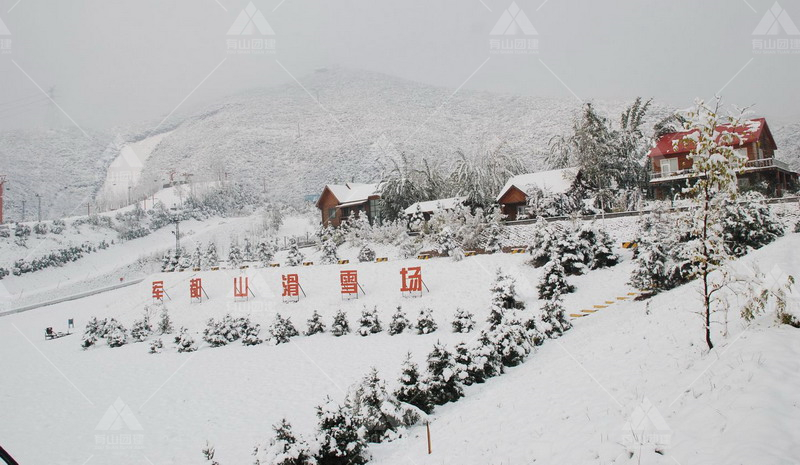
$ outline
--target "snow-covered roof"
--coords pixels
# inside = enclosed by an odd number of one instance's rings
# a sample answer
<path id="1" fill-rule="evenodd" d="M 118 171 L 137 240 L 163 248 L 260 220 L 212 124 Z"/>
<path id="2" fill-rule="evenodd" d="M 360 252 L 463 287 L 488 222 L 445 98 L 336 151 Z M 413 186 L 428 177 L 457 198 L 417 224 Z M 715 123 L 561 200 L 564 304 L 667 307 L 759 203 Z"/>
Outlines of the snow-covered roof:
<path id="1" fill-rule="evenodd" d="M 443 210 L 449 210 L 455 208 L 457 205 L 462 204 L 466 201 L 467 197 L 454 197 L 450 198 L 419 202 L 414 203 L 405 209 L 405 215 L 412 215 L 418 211 L 425 213 L 432 213 Z"/>
<path id="2" fill-rule="evenodd" d="M 379 195 L 380 183 L 373 184 L 351 183 L 347 183 L 343 185 L 326 185 L 326 187 L 336 198 L 339 202 L 340 206 L 355 205 L 366 202 L 372 196 Z"/>
<path id="3" fill-rule="evenodd" d="M 579 172 L 579 168 L 575 167 L 561 169 L 523 174 L 515 176 L 509 179 L 497 197 L 498 202 L 513 186 L 524 192 L 527 192 L 532 186 L 551 193 L 566 193 L 572 186 Z"/>

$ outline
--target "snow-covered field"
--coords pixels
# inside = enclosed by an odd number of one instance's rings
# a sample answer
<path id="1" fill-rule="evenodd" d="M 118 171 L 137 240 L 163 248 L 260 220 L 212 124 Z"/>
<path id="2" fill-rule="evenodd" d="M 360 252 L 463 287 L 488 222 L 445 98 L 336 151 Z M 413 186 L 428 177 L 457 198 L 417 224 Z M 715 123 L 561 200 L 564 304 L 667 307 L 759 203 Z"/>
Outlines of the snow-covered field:
<path id="1" fill-rule="evenodd" d="M 478 334 L 453 334 L 448 325 L 457 306 L 474 312 L 479 323 L 488 315 L 489 287 L 499 266 L 517 279 L 519 293 L 530 309 L 537 308 L 535 285 L 540 271 L 526 264 L 527 255 L 472 256 L 459 263 L 448 259 L 410 260 L 294 268 L 308 297 L 295 304 L 282 304 L 280 278 L 287 268 L 246 269 L 256 297 L 245 303 L 233 303 L 232 282 L 238 270 L 152 274 L 141 284 L 0 319 L 0 350 L 3 354 L 0 383 L 0 434 L 4 446 L 22 463 L 200 464 L 206 439 L 216 446 L 221 463 L 250 463 L 252 447 L 269 439 L 272 424 L 286 416 L 300 433 L 311 434 L 315 426 L 314 407 L 328 395 L 341 401 L 347 388 L 374 366 L 392 387 L 407 351 L 421 364 L 436 340 L 452 345 Z M 621 301 L 580 320 L 562 339 L 547 342 L 522 365 L 484 384 L 466 388 L 466 399 L 436 409 L 431 422 L 433 454 L 427 456 L 423 428 L 413 428 L 405 439 L 371 447 L 376 463 L 676 463 L 793 463 L 800 455 L 800 412 L 794 386 L 798 384 L 800 346 L 795 329 L 774 326 L 771 314 L 744 329 L 735 309 L 728 313 L 727 337 L 717 336 L 718 348 L 709 354 L 704 348 L 695 289 L 690 285 L 662 294 L 647 302 Z M 148 354 L 148 343 L 129 344 L 115 350 L 103 345 L 82 351 L 79 336 L 89 317 L 115 317 L 128 327 L 150 301 L 150 281 L 163 279 L 172 299 L 166 303 L 177 326 L 186 326 L 198 339 L 208 317 L 247 316 L 266 327 L 277 311 L 290 318 L 301 331 L 314 309 L 320 312 L 328 326 L 336 309 L 344 309 L 353 325 L 364 306 L 376 306 L 384 325 L 399 304 L 413 321 L 420 308 L 430 306 L 440 327 L 434 334 L 302 336 L 282 345 L 203 347 L 195 353 L 177 353 L 168 338 L 162 354 Z M 565 300 L 569 313 L 625 295 L 631 265 L 629 251 L 624 251 L 622 264 L 570 279 L 579 289 Z M 634 411 L 647 398 L 665 421 L 658 425 L 669 442 L 656 453 L 653 447 L 628 444 L 623 427 Z M 793 234 L 742 259 L 798 275 L 800 236 Z M 421 298 L 401 298 L 399 291 L 401 267 L 422 265 L 424 281 L 432 291 Z M 366 294 L 356 301 L 342 301 L 337 290 L 340 269 L 357 269 Z M 211 301 L 189 304 L 188 280 L 200 276 Z M 121 263 L 146 250 L 132 242 L 129 250 L 120 246 L 104 261 Z M 77 334 L 45 342 L 44 327 L 65 331 L 68 317 L 75 320 Z M 118 419 L 121 430 L 110 430 L 103 418 L 112 405 L 129 407 Z M 96 442 L 127 437 L 142 442 L 119 451 Z M 208 232 L 226 230 L 228 225 L 212 224 Z"/>

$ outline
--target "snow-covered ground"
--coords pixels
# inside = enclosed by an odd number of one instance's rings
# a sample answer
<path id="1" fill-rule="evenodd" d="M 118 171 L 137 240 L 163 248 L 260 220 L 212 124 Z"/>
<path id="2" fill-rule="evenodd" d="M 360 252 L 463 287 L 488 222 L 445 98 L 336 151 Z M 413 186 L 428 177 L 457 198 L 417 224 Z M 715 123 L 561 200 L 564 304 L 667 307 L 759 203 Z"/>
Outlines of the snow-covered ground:
<path id="1" fill-rule="evenodd" d="M 537 308 L 535 285 L 540 271 L 526 265 L 527 255 L 471 256 L 460 262 L 440 259 L 290 268 L 297 273 L 308 297 L 295 304 L 282 304 L 280 279 L 287 267 L 245 270 L 256 297 L 245 303 L 233 303 L 232 282 L 238 271 L 158 273 L 131 287 L 0 319 L 0 350 L 2 354 L 0 386 L 0 438 L 21 463 L 199 463 L 206 439 L 216 446 L 221 463 L 250 463 L 252 447 L 270 438 L 272 424 L 285 415 L 300 433 L 312 433 L 315 423 L 314 408 L 326 395 L 341 400 L 346 389 L 374 365 L 393 387 L 404 355 L 410 351 L 420 364 L 437 339 L 450 345 L 477 335 L 450 333 L 449 322 L 457 306 L 473 312 L 480 323 L 488 316 L 489 287 L 499 266 L 517 279 L 519 293 L 530 309 Z M 423 428 L 413 428 L 405 439 L 370 447 L 377 463 L 669 463 L 790 463 L 800 457 L 800 414 L 796 392 L 800 347 L 795 329 L 774 326 L 771 314 L 745 329 L 733 309 L 728 315 L 727 337 L 717 335 L 718 347 L 710 354 L 704 349 L 695 289 L 691 284 L 657 296 L 649 302 L 620 301 L 599 312 L 575 321 L 575 328 L 559 340 L 546 342 L 521 366 L 482 385 L 466 388 L 466 399 L 436 409 L 431 424 L 434 454 L 426 455 Z M 364 305 L 376 306 L 385 325 L 398 304 L 413 318 L 422 306 L 431 306 L 440 329 L 430 335 L 314 336 L 301 336 L 284 345 L 205 347 L 194 353 L 179 354 L 165 337 L 165 353 L 150 355 L 146 343 L 129 344 L 115 350 L 102 345 L 85 351 L 80 348 L 80 332 L 90 316 L 117 318 L 128 327 L 150 301 L 150 281 L 163 279 L 172 299 L 166 303 L 177 326 L 186 326 L 200 342 L 206 318 L 230 314 L 247 316 L 266 327 L 277 311 L 290 318 L 301 331 L 313 310 L 319 310 L 328 326 L 336 309 L 345 309 L 353 325 Z M 623 263 L 570 280 L 579 288 L 565 300 L 570 313 L 627 294 L 631 252 L 623 251 Z M 652 447 L 627 444 L 623 428 L 632 413 L 647 398 L 665 421 L 657 423 L 668 442 L 657 454 Z M 793 234 L 744 258 L 770 270 L 775 265 L 789 274 L 800 274 L 800 235 Z M 419 299 L 400 297 L 400 268 L 420 264 L 430 293 Z M 339 270 L 356 268 L 367 295 L 356 301 L 342 301 L 338 293 Z M 189 303 L 188 280 L 199 276 L 211 300 L 198 305 Z M 77 334 L 47 342 L 42 335 L 47 325 L 62 332 L 69 317 L 75 320 Z M 114 403 L 129 407 L 119 418 L 121 430 L 110 430 L 102 420 Z M 122 451 L 96 444 L 98 440 L 116 440 L 126 435 L 142 442 Z"/>

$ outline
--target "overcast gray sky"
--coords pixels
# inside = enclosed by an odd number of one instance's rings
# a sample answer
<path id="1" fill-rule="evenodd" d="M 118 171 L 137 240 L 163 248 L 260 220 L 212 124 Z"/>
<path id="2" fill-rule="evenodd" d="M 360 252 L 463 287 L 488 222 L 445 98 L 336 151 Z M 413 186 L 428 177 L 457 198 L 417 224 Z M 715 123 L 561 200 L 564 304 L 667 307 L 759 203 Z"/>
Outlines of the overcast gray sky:
<path id="1" fill-rule="evenodd" d="M 515 0 L 536 32 L 518 30 L 515 36 L 489 35 L 511 5 L 511 0 L 252 0 L 276 35 L 228 36 L 228 32 L 250 0 L 0 0 L 0 18 L 8 30 L 0 59 L 0 129 L 41 123 L 43 115 L 39 90 L 55 86 L 55 100 L 80 126 L 91 128 L 162 119 L 184 100 L 181 110 L 193 109 L 245 89 L 289 82 L 319 67 L 335 65 L 372 70 L 441 86 L 533 95 L 591 99 L 650 97 L 685 108 L 698 96 L 709 98 L 721 89 L 726 102 L 744 105 L 757 104 L 756 112 L 776 119 L 800 117 L 800 44 L 787 28 L 786 17 L 800 25 L 800 0 L 778 0 L 784 10 L 774 35 L 753 34 L 776 0 L 615 0 Z M 274 38 L 275 54 L 231 54 L 226 51 L 228 39 Z M 538 45 L 520 54 L 493 54 L 490 49 L 492 39 L 538 39 Z M 790 45 L 786 53 L 770 55 L 754 51 L 754 40 L 787 39 Z"/>

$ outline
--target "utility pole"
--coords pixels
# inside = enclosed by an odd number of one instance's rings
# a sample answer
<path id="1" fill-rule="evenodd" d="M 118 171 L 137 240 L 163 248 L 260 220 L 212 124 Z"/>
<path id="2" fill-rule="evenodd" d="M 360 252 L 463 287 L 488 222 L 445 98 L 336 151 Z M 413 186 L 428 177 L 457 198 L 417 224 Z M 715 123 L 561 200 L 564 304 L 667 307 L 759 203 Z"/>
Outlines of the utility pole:
<path id="1" fill-rule="evenodd" d="M 131 203 L 131 192 L 132 186 L 128 185 L 127 188 L 127 204 L 130 205 Z"/>
<path id="2" fill-rule="evenodd" d="M 4 224 L 3 217 L 3 210 L 4 190 L 4 185 L 6 181 L 6 176 L 4 175 L 0 175 L 0 224 Z"/>
<path id="3" fill-rule="evenodd" d="M 173 221 L 175 225 L 175 231 L 173 231 L 174 236 L 175 234 L 176 241 L 176 245 L 175 252 L 176 250 L 176 255 L 179 253 L 180 249 L 180 236 L 179 225 L 180 221 L 177 216 L 173 219 Z"/>
<path id="4" fill-rule="evenodd" d="M 24 200 L 22 200 L 22 222 L 25 222 L 26 216 L 26 201 Z"/>
<path id="5" fill-rule="evenodd" d="M 38 222 L 41 222 L 42 220 L 41 209 L 41 196 L 38 192 L 36 195 L 38 204 L 37 209 L 37 214 Z"/>

